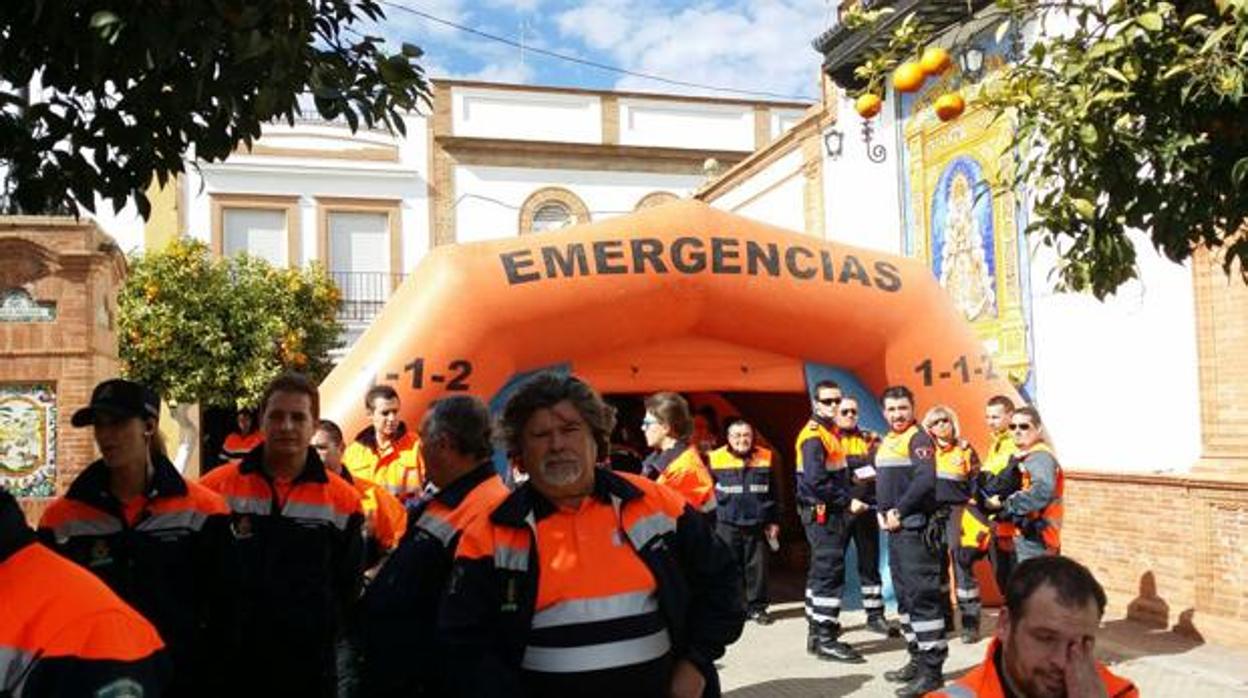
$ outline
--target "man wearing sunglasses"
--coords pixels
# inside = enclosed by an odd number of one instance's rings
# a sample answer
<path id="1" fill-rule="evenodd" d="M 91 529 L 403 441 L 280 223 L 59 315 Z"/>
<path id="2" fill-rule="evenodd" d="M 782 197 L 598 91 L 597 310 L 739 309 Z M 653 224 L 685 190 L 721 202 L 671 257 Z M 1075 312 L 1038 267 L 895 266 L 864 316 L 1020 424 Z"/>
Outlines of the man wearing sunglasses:
<path id="1" fill-rule="evenodd" d="M 864 502 L 852 497 L 845 453 L 836 432 L 835 421 L 836 408 L 842 400 L 842 391 L 837 383 L 826 379 L 815 386 L 812 399 L 812 417 L 799 433 L 796 444 L 797 495 L 798 509 L 810 548 L 810 558 L 806 591 L 806 613 L 808 621 L 807 651 L 821 659 L 851 663 L 862 663 L 866 660 L 854 648 L 838 639 L 840 634 L 839 614 L 844 577 L 844 555 L 851 516 L 863 513 L 870 507 Z"/>
<path id="2" fill-rule="evenodd" d="M 852 539 L 857 551 L 857 560 L 863 607 L 867 615 L 867 629 L 886 636 L 894 636 L 897 632 L 885 619 L 882 581 L 880 572 L 879 543 L 880 528 L 876 517 L 871 511 L 851 516 L 845 543 L 846 547 Z M 859 427 L 860 410 L 857 400 L 850 396 L 844 396 L 836 409 L 835 423 L 838 437 L 844 450 L 851 483 L 851 497 L 873 506 L 876 502 L 876 473 L 873 460 L 881 438 L 877 434 Z"/>
<path id="3" fill-rule="evenodd" d="M 1041 421 L 1036 408 L 1026 406 L 1015 411 L 1010 421 L 1010 430 L 1018 451 L 1011 460 L 1018 465 L 1022 475 L 1022 489 L 1004 498 L 996 495 L 988 497 L 985 504 L 988 509 L 1001 511 L 1017 523 L 1018 531 L 1015 542 L 1016 555 L 1018 564 L 1035 557 L 1060 554 L 1060 532 L 1064 511 L 1064 475 L 1052 449 L 1044 440 Z"/>

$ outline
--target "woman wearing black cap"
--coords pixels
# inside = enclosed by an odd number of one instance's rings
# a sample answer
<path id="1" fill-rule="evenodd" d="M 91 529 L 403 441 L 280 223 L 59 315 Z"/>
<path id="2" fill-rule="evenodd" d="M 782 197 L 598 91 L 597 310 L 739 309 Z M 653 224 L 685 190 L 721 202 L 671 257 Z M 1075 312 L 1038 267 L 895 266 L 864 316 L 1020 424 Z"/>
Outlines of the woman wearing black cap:
<path id="1" fill-rule="evenodd" d="M 211 639 L 211 620 L 224 602 L 219 593 L 220 540 L 226 530 L 228 507 L 218 495 L 196 483 L 186 481 L 167 458 L 158 432 L 159 398 L 145 386 L 117 378 L 97 385 L 88 406 L 77 411 L 70 422 L 76 427 L 92 426 L 102 458 L 88 465 L 75 479 L 64 496 L 57 499 L 44 513 L 37 532 L 47 544 L 92 572 L 152 622 L 166 643 L 174 662 L 174 680 L 166 696 L 209 695 L 207 673 L 213 669 L 210 653 L 218 644 Z"/>

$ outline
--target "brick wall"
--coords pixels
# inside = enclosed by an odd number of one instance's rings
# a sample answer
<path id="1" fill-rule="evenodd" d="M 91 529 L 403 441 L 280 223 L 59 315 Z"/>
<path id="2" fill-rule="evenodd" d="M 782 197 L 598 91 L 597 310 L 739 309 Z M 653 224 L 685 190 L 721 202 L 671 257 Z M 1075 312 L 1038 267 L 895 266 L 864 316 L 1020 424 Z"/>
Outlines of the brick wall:
<path id="1" fill-rule="evenodd" d="M 1234 479 L 1248 480 L 1248 284 L 1244 283 L 1236 267 L 1229 278 L 1221 266 L 1221 257 L 1200 249 L 1194 254 L 1192 263 L 1197 325 L 1203 456 L 1199 470 L 1230 476 Z"/>
<path id="2" fill-rule="evenodd" d="M 73 428 L 69 421 L 74 410 L 87 403 L 95 383 L 118 374 L 116 327 L 116 293 L 125 275 L 124 257 L 110 238 L 92 223 L 57 217 L 0 217 L 0 257 L 5 260 L 0 272 L 0 289 L 21 288 L 36 301 L 56 303 L 56 318 L 48 322 L 0 322 L 0 383 L 44 383 L 53 385 L 57 406 L 56 481 L 58 494 L 97 455 L 90 431 Z M 22 505 L 32 519 L 38 516 L 48 501 L 26 500 Z"/>
<path id="3" fill-rule="evenodd" d="M 1248 484 L 1208 479 L 1067 472 L 1063 552 L 1089 566 L 1110 594 L 1111 615 L 1127 614 L 1138 620 L 1202 637 L 1205 641 L 1248 648 Z"/>

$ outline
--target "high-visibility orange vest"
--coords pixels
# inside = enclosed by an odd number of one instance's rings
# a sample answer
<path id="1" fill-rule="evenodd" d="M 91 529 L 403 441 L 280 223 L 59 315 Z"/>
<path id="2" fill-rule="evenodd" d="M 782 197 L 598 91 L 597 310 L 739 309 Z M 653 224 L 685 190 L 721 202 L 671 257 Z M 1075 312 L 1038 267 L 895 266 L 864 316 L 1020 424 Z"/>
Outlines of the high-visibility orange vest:
<path id="1" fill-rule="evenodd" d="M 425 465 L 420 450 L 421 441 L 415 433 L 402 429 L 393 441 L 383 450 L 377 450 L 375 436 L 371 427 L 362 432 L 347 448 L 342 457 L 343 466 L 354 476 L 362 477 L 383 487 L 402 502 L 420 495 L 425 485 Z"/>
<path id="2" fill-rule="evenodd" d="M 799 473 L 803 471 L 805 466 L 802 453 L 802 446 L 809 438 L 818 438 L 824 447 L 825 455 L 824 467 L 828 472 L 842 470 L 847 468 L 846 453 L 837 436 L 830 430 L 812 418 L 806 424 L 798 435 L 796 445 L 796 469 Z"/>
<path id="3" fill-rule="evenodd" d="M 969 444 L 963 441 L 943 445 L 933 439 L 935 444 L 936 486 L 937 501 L 942 504 L 965 504 L 970 500 L 973 480 L 977 474 L 975 470 L 975 455 Z"/>
<path id="4" fill-rule="evenodd" d="M 705 513 L 714 511 L 717 503 L 714 491 L 714 482 L 709 470 L 704 463 L 699 452 L 695 446 L 690 445 L 659 475 L 656 481 L 661 484 L 669 486 L 681 494 L 695 510 Z"/>
<path id="5" fill-rule="evenodd" d="M 1052 500 L 1042 510 L 1028 513 L 1027 518 L 1043 522 L 1042 537 L 1045 546 L 1048 551 L 1055 554 L 1060 553 L 1061 541 L 1060 533 L 1064 514 L 1064 474 L 1059 463 L 1056 468 L 1056 476 Z M 1043 442 L 1038 442 L 1020 456 L 1021 458 L 1023 490 L 1031 489 L 1031 476 L 1027 468 L 1027 460 L 1031 454 L 1039 452 L 1047 453 L 1057 462 L 1055 453 L 1049 445 Z"/>
<path id="6" fill-rule="evenodd" d="M 1000 640 L 994 638 L 988 647 L 985 659 L 982 663 L 954 683 L 948 685 L 939 691 L 928 693 L 926 698 L 1004 698 L 1005 694 L 1002 678 L 998 675 L 994 659 L 1001 646 Z M 1139 698 L 1139 691 L 1130 681 L 1111 673 L 1102 663 L 1096 662 L 1097 674 L 1106 687 L 1109 698 Z"/>
<path id="7" fill-rule="evenodd" d="M 499 476 L 492 475 L 474 487 L 457 507 L 448 506 L 435 496 L 429 502 L 413 525 L 417 528 L 429 533 L 439 540 L 444 548 L 453 556 L 456 551 L 452 546 L 468 525 L 478 517 L 487 516 L 511 493 Z"/>

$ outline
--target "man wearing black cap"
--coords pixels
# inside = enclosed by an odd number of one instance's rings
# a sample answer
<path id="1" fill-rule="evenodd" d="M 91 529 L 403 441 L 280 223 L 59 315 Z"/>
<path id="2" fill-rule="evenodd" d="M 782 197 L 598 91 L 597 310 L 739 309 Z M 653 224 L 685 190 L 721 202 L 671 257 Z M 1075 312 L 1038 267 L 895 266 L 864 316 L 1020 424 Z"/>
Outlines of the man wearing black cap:
<path id="1" fill-rule="evenodd" d="M 92 426 L 96 443 L 103 457 L 89 465 L 45 512 L 39 524 L 39 535 L 46 544 L 93 573 L 154 624 L 167 644 L 174 663 L 174 680 L 166 695 L 177 696 L 205 695 L 203 673 L 211 668 L 208 654 L 219 642 L 210 637 L 209 621 L 226 601 L 216 592 L 221 573 L 221 545 L 226 528 L 228 508 L 223 498 L 197 483 L 185 481 L 166 456 L 158 432 L 159 398 L 145 386 L 117 378 L 97 385 L 89 405 L 75 412 L 70 422 L 76 427 Z"/>

